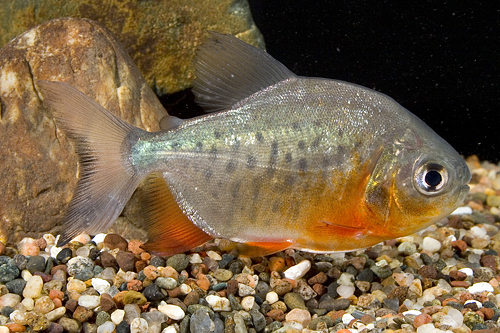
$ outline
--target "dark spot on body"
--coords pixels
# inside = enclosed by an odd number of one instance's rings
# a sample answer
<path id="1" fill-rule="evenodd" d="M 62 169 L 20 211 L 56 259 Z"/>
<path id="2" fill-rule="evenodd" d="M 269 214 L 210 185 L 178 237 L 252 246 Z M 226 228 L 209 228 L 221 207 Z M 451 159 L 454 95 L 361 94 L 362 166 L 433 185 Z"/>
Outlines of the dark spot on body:
<path id="1" fill-rule="evenodd" d="M 206 169 L 203 173 L 203 175 L 205 179 L 205 180 L 209 181 L 213 174 L 213 173 L 211 169 Z"/>
<path id="2" fill-rule="evenodd" d="M 231 159 L 227 162 L 225 170 L 228 173 L 232 173 L 236 170 L 237 166 L 237 161 L 233 159 Z"/>
<path id="3" fill-rule="evenodd" d="M 250 168 L 250 169 L 255 167 L 257 161 L 255 156 L 253 155 L 248 155 L 247 160 L 247 167 Z"/>
<path id="4" fill-rule="evenodd" d="M 297 130 L 298 130 L 302 127 L 301 126 L 299 123 L 295 122 L 291 124 L 292 128 L 292 129 Z"/>
<path id="5" fill-rule="evenodd" d="M 178 149 L 179 145 L 179 143 L 175 141 L 172 141 L 171 144 L 172 151 L 173 149 L 174 151 Z"/>
<path id="6" fill-rule="evenodd" d="M 217 159 L 217 148 L 214 146 L 212 146 L 209 153 L 209 159 L 212 160 L 212 161 Z"/>
<path id="7" fill-rule="evenodd" d="M 278 155 L 278 143 L 277 141 L 273 141 L 271 145 L 270 158 L 270 163 L 269 161 L 270 166 L 274 166 L 275 162 L 276 163 Z"/>
<path id="8" fill-rule="evenodd" d="M 302 140 L 301 139 L 298 143 L 298 147 L 300 150 L 304 150 L 306 147 L 306 145 L 304 141 Z"/>
<path id="9" fill-rule="evenodd" d="M 334 159 L 331 155 L 327 155 L 323 156 L 321 164 L 322 168 L 327 168 L 333 165 Z"/>
<path id="10" fill-rule="evenodd" d="M 286 175 L 283 182 L 285 186 L 290 187 L 294 184 L 296 179 L 295 175 Z"/>
<path id="11" fill-rule="evenodd" d="M 301 171 L 306 172 L 307 170 L 307 160 L 305 158 L 301 158 L 300 160 L 299 158 L 298 165 L 298 169 Z"/>
<path id="12" fill-rule="evenodd" d="M 289 152 L 285 154 L 285 159 L 286 163 L 291 163 L 292 161 L 292 154 L 293 153 Z"/>
<path id="13" fill-rule="evenodd" d="M 238 181 L 231 185 L 231 191 L 230 189 L 231 195 L 234 199 L 235 198 L 239 196 L 239 190 L 241 186 L 241 181 Z"/>
<path id="14" fill-rule="evenodd" d="M 321 140 L 321 138 L 322 137 L 318 136 L 312 141 L 311 146 L 311 148 L 316 149 L 318 148 Z"/>
<path id="15" fill-rule="evenodd" d="M 281 200 L 275 200 L 272 205 L 271 210 L 274 213 L 278 213 L 281 208 L 282 204 Z"/>
<path id="16" fill-rule="evenodd" d="M 203 145 L 204 144 L 200 141 L 196 142 L 196 144 L 195 151 L 199 152 L 202 151 Z"/>
<path id="17" fill-rule="evenodd" d="M 263 142 L 264 139 L 262 134 L 261 132 L 257 132 L 255 135 L 257 142 L 259 143 Z"/>
<path id="18" fill-rule="evenodd" d="M 214 130 L 214 137 L 215 139 L 219 139 L 221 137 L 221 133 L 220 132 L 216 130 L 215 132 Z"/>

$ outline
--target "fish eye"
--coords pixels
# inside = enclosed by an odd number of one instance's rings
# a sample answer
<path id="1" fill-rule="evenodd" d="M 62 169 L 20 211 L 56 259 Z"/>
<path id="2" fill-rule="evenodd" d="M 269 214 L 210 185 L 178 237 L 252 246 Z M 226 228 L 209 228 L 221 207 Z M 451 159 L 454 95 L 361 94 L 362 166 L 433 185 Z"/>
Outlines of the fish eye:
<path id="1" fill-rule="evenodd" d="M 415 174 L 415 185 L 418 191 L 423 194 L 428 195 L 436 195 L 441 193 L 448 181 L 448 173 L 446 169 L 441 165 L 437 163 L 424 163 L 423 165 L 419 166 Z"/>

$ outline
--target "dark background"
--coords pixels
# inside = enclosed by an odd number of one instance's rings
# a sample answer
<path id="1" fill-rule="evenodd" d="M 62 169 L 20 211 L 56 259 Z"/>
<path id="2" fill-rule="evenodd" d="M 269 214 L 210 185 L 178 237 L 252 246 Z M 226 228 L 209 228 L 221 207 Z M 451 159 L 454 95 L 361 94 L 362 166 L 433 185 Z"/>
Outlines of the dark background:
<path id="1" fill-rule="evenodd" d="M 477 154 L 479 158 L 496 162 L 500 162 L 500 69 L 500 2 L 460 1 L 364 1 L 356 0 L 307 1 L 249 0 L 254 20 L 264 36 L 268 52 L 297 74 L 307 76 L 333 78 L 355 83 L 380 91 L 390 96 L 422 119 L 439 134 L 454 146 L 458 152 L 466 156 Z"/>

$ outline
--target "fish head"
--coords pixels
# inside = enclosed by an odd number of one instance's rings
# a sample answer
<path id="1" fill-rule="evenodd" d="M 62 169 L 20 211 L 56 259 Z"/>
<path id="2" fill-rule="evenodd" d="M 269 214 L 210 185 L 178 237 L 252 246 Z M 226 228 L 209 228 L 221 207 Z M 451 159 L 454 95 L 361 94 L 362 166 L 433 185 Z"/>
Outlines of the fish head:
<path id="1" fill-rule="evenodd" d="M 470 180 L 471 174 L 463 158 L 443 139 L 417 117 L 410 115 L 413 119 L 405 128 L 381 149 L 379 157 L 367 183 L 365 191 L 364 203 L 367 210 L 372 216 L 374 223 L 371 232 L 383 238 L 394 238 L 408 235 L 426 227 L 449 214 L 462 203 L 469 189 L 467 185 Z"/>

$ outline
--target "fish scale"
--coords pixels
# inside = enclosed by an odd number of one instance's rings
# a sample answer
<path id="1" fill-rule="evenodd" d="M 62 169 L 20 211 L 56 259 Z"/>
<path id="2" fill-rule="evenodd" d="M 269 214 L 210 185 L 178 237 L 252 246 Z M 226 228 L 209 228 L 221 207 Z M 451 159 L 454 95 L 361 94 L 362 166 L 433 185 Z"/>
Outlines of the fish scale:
<path id="1" fill-rule="evenodd" d="M 389 97 L 373 90 L 341 81 L 297 76 L 267 54 L 230 36 L 211 32 L 206 42 L 199 47 L 195 61 L 197 77 L 193 89 L 197 102 L 208 111 L 208 115 L 186 120 L 166 117 L 166 131 L 149 133 L 125 123 L 80 92 L 64 83 L 38 82 L 46 105 L 52 108 L 58 124 L 70 134 L 81 157 L 81 177 L 65 221 L 68 227 L 57 244 L 62 245 L 83 230 L 92 233 L 104 230 L 112 224 L 135 189 L 143 179 L 144 213 L 148 222 L 150 239 L 143 248 L 165 255 L 186 251 L 216 237 L 226 238 L 237 242 L 240 253 L 248 256 L 263 255 L 290 248 L 314 252 L 346 251 L 371 246 L 381 241 L 410 234 L 444 217 L 460 204 L 468 190 L 469 170 L 457 152 L 420 120 Z"/>

